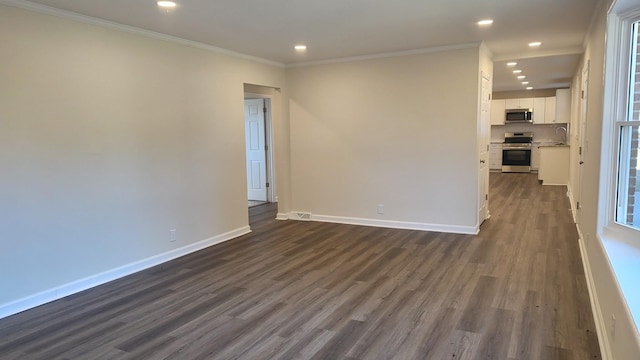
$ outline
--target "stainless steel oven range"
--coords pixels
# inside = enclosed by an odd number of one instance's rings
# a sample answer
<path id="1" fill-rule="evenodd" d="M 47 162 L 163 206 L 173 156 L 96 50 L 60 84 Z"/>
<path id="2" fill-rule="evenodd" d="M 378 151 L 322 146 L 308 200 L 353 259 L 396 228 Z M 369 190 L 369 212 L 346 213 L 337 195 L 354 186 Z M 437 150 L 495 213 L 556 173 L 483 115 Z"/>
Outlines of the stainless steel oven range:
<path id="1" fill-rule="evenodd" d="M 531 172 L 531 157 L 533 133 L 531 132 L 507 132 L 505 135 L 505 140 L 502 146 L 502 150 L 503 154 L 502 159 L 502 172 Z"/>

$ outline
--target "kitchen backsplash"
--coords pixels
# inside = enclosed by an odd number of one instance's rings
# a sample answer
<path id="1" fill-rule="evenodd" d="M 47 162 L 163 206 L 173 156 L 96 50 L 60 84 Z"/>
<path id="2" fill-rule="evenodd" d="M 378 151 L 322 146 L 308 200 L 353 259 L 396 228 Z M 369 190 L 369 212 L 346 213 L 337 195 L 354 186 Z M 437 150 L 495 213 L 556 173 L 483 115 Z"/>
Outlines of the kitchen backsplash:
<path id="1" fill-rule="evenodd" d="M 543 125 L 523 123 L 516 123 L 518 124 L 496 125 L 491 126 L 491 142 L 504 142 L 504 132 L 522 132 L 529 131 L 533 132 L 533 142 L 555 142 L 564 141 L 569 138 L 567 133 L 566 137 L 564 131 L 558 128 L 563 127 L 568 130 L 568 124 L 545 124 Z"/>

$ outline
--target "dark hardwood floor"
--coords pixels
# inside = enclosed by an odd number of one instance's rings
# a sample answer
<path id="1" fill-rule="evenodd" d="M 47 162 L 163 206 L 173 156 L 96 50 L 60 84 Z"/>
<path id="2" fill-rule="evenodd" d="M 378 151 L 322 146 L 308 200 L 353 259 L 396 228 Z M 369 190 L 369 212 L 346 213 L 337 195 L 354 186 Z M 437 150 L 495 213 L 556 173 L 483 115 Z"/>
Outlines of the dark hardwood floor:
<path id="1" fill-rule="evenodd" d="M 252 233 L 136 274 L 1 320 L 0 325 L 0 359 L 518 359 L 569 360 L 600 359 L 599 350 L 575 231 L 564 187 L 539 185 L 534 174 L 491 174 L 490 219 L 484 223 L 478 236 L 376 228 L 322 223 L 275 220 L 275 205 L 264 205 L 250 209 Z"/>

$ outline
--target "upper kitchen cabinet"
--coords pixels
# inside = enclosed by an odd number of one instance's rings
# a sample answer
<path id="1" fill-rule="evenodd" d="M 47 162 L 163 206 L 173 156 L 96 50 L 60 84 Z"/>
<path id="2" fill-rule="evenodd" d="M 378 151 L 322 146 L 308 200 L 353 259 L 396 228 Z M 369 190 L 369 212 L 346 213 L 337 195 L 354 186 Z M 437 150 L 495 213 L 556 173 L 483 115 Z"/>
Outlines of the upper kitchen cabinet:
<path id="1" fill-rule="evenodd" d="M 534 107 L 534 99 L 532 98 L 514 98 L 512 99 L 506 99 L 506 104 L 505 102 L 506 109 L 515 109 L 528 108 L 530 109 Z"/>
<path id="2" fill-rule="evenodd" d="M 571 94 L 571 89 L 557 89 L 556 92 L 556 123 L 570 123 Z"/>
<path id="3" fill-rule="evenodd" d="M 546 122 L 546 105 L 545 98 L 533 98 L 533 123 L 536 124 L 542 124 Z"/>
<path id="4" fill-rule="evenodd" d="M 505 121 L 505 99 L 498 99 L 496 100 L 492 100 L 491 103 L 490 119 L 491 125 L 504 125 Z"/>
<path id="5" fill-rule="evenodd" d="M 545 105 L 545 123 L 556 123 L 557 118 L 556 109 L 556 97 L 546 97 L 545 99 L 544 97 Z"/>

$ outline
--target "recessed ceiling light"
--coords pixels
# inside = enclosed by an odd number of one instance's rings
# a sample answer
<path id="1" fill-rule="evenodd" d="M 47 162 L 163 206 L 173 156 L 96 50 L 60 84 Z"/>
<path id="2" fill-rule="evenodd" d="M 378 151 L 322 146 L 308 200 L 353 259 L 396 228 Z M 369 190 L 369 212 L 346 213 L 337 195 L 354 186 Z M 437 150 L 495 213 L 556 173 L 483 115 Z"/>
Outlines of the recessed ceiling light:
<path id="1" fill-rule="evenodd" d="M 531 82 L 527 81 L 524 81 L 520 84 L 525 85 L 527 85 Z"/>
<path id="2" fill-rule="evenodd" d="M 517 62 L 508 62 L 506 65 L 510 67 L 516 66 L 517 64 Z"/>
<path id="3" fill-rule="evenodd" d="M 296 51 L 305 51 L 307 49 L 306 45 L 298 45 L 294 46 L 294 48 Z"/>
<path id="4" fill-rule="evenodd" d="M 157 5 L 164 8 L 172 8 L 176 7 L 176 3 L 172 1 L 157 1 Z"/>
<path id="5" fill-rule="evenodd" d="M 527 89 L 525 90 L 531 90 L 534 88 L 530 86 L 525 88 Z"/>
<path id="6" fill-rule="evenodd" d="M 491 19 L 485 19 L 477 22 L 477 24 L 481 26 L 485 26 L 493 24 L 494 21 Z"/>
<path id="7" fill-rule="evenodd" d="M 171 1 L 157 1 L 157 5 L 164 8 L 174 8 L 178 5 L 175 2 Z"/>
<path id="8" fill-rule="evenodd" d="M 528 44 L 531 47 L 538 47 L 542 45 L 542 43 L 538 41 L 534 42 L 532 42 Z"/>
<path id="9" fill-rule="evenodd" d="M 526 76 L 524 75 L 520 75 L 516 77 L 521 80 L 526 78 Z"/>
<path id="10" fill-rule="evenodd" d="M 522 70 L 513 70 L 513 73 L 516 74 L 522 73 Z"/>

